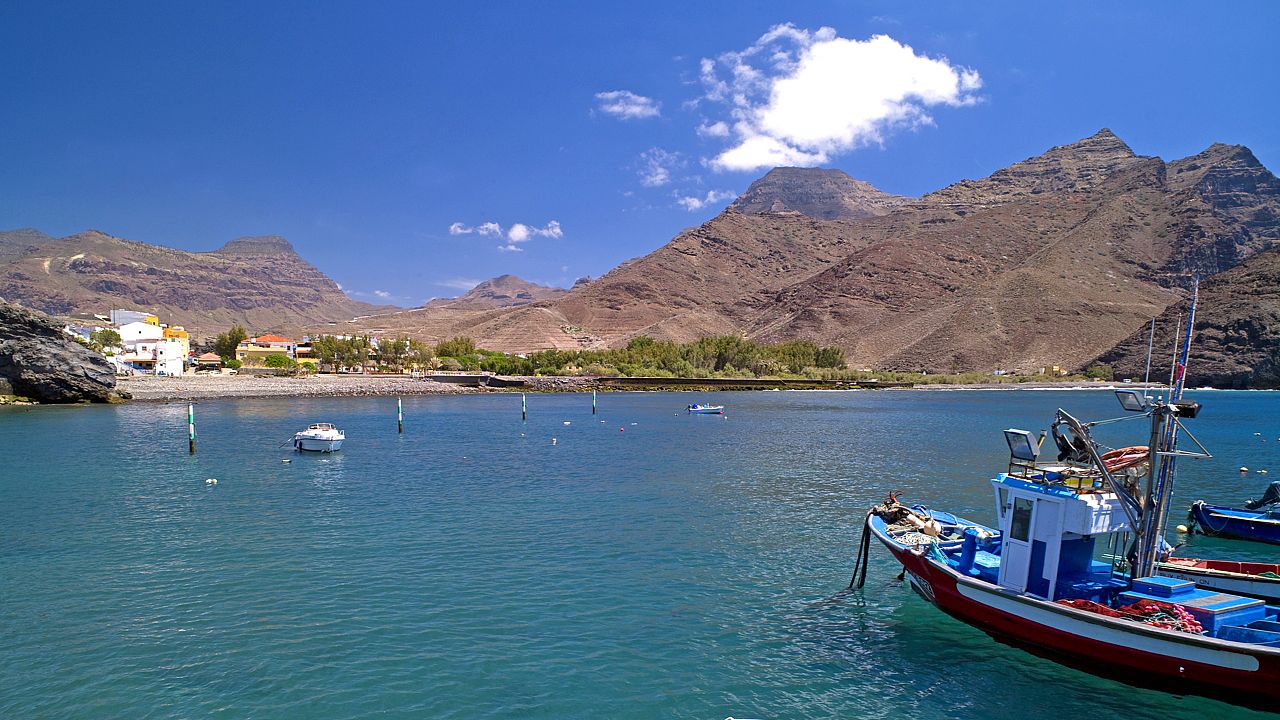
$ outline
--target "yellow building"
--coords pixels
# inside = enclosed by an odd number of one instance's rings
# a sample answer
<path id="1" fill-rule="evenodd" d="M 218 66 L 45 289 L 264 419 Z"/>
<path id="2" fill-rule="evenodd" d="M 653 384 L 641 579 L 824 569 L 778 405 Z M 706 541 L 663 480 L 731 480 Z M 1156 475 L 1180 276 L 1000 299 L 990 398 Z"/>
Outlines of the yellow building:
<path id="1" fill-rule="evenodd" d="M 173 326 L 164 328 L 163 333 L 163 338 L 178 340 L 181 345 L 184 358 L 190 356 L 190 342 L 189 333 L 181 326 Z"/>

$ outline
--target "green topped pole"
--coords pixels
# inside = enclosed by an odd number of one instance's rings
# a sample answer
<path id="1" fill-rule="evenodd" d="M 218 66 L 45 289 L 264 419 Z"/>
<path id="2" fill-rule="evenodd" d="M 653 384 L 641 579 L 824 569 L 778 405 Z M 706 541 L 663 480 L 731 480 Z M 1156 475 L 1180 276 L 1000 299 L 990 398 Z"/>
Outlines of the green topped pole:
<path id="1" fill-rule="evenodd" d="M 188 409 L 189 446 L 189 454 L 194 455 L 196 452 L 196 434 L 194 418 L 194 404 L 189 402 Z"/>

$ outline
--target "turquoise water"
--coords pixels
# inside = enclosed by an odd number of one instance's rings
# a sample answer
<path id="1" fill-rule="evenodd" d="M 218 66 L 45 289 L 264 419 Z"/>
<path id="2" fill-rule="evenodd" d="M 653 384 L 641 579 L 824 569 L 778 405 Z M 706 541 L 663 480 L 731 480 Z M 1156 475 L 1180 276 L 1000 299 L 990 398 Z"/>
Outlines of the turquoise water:
<path id="1" fill-rule="evenodd" d="M 992 514 L 987 477 L 1008 459 L 1000 430 L 1012 426 L 1039 430 L 1060 405 L 1088 419 L 1121 415 L 1109 392 L 772 392 L 715 394 L 729 409 L 726 417 L 684 415 L 693 394 L 605 394 L 593 419 L 588 395 L 533 395 L 523 425 L 517 395 L 405 398 L 406 431 L 396 435 L 394 398 L 209 401 L 198 406 L 199 453 L 187 456 L 184 405 L 7 409 L 0 416 L 0 717 L 525 718 L 1024 718 L 1029 708 L 1053 707 L 1062 718 L 1124 713 L 1131 718 L 1255 716 L 1222 703 L 1139 690 L 1068 669 L 1005 646 L 933 609 L 894 578 L 898 570 L 877 547 L 864 591 L 845 592 L 863 511 L 887 491 L 986 521 Z M 1261 492 L 1265 476 L 1237 474 L 1239 465 L 1280 471 L 1280 424 L 1275 393 L 1201 392 L 1206 409 L 1192 427 L 1217 456 L 1181 467 L 1182 502 L 1201 497 L 1231 503 Z M 349 444 L 332 456 L 301 455 L 277 446 L 307 421 L 333 421 L 346 431 Z M 1274 559 L 1273 547 L 1195 537 L 1184 554 Z M 1143 425 L 1108 426 L 1112 445 L 1143 443 Z"/>

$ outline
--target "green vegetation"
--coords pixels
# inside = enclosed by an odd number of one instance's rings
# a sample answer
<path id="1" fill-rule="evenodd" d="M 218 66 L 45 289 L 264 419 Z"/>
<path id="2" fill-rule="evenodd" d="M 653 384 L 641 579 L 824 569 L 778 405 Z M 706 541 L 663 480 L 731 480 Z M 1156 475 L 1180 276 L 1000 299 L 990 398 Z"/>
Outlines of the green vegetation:
<path id="1" fill-rule="evenodd" d="M 289 369 L 296 368 L 297 364 L 295 360 L 284 354 L 278 353 L 267 354 L 263 359 L 263 365 L 268 368 L 283 369 Z"/>
<path id="2" fill-rule="evenodd" d="M 122 338 L 116 330 L 109 328 L 93 331 L 90 335 L 91 342 L 102 348 L 111 347 L 120 347 L 122 342 Z"/>
<path id="3" fill-rule="evenodd" d="M 1113 367 L 1103 364 L 1099 364 L 1088 367 L 1084 372 L 1085 377 L 1094 380 L 1112 381 L 1115 379 Z"/>
<path id="4" fill-rule="evenodd" d="M 658 377 L 703 378 L 814 377 L 825 371 L 840 371 L 846 366 L 843 351 L 834 347 L 821 347 L 809 341 L 793 341 L 770 345 L 760 344 L 735 336 L 720 336 L 682 344 L 645 337 L 634 338 L 623 348 L 601 350 L 567 351 L 550 350 L 532 354 L 525 358 L 512 358 L 503 364 L 520 366 L 507 371 L 513 374 L 585 375 L 612 375 Z"/>
<path id="5" fill-rule="evenodd" d="M 1084 375 L 995 375 L 984 372 L 937 374 L 889 371 L 855 370 L 847 368 L 843 351 L 836 347 L 823 347 L 805 340 L 763 345 L 737 336 L 712 337 L 682 344 L 645 337 L 634 338 L 623 348 L 572 351 L 548 350 L 522 357 L 479 348 L 471 338 L 458 337 L 440 342 L 434 347 L 404 336 L 381 340 L 375 350 L 368 337 L 340 338 L 324 336 L 313 340 L 313 351 L 321 369 L 355 368 L 374 363 L 379 371 L 392 372 L 429 368 L 449 372 L 488 372 L 505 375 L 613 376 L 671 378 L 765 378 L 897 382 L 920 384 L 1012 384 L 1093 379 L 1112 380 L 1111 368 L 1102 365 L 1091 367 Z"/>
<path id="6" fill-rule="evenodd" d="M 219 334 L 214 341 L 214 352 L 220 356 L 225 363 L 236 358 L 236 350 L 240 343 L 248 338 L 247 332 L 243 326 L 235 325 L 228 332 Z"/>
<path id="7" fill-rule="evenodd" d="M 222 364 L 225 368 L 238 370 L 242 367 L 242 363 L 239 359 L 231 358 L 229 359 L 224 359 Z"/>

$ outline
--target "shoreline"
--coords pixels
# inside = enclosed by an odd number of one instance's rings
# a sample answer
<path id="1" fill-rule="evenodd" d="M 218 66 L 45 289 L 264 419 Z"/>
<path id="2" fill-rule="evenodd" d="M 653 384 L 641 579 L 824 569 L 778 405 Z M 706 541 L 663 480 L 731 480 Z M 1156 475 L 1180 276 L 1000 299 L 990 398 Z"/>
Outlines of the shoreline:
<path id="1" fill-rule="evenodd" d="M 371 397 L 535 392 L 640 392 L 657 390 L 707 392 L 743 389 L 739 387 L 718 388 L 689 385 L 677 385 L 667 388 L 649 386 L 631 387 L 604 382 L 592 377 L 552 376 L 522 377 L 526 385 L 503 387 L 475 387 L 400 376 L 354 375 L 269 376 L 237 375 L 184 376 L 175 378 L 144 376 L 120 378 L 116 388 L 132 393 L 134 402 L 160 402 L 249 398 L 303 397 Z M 913 389 L 929 391 L 1020 390 L 1079 390 L 1122 388 L 1141 389 L 1149 385 L 1141 383 L 1118 383 L 1102 381 L 1064 381 L 1059 382 L 916 385 Z M 819 390 L 846 391 L 853 388 L 812 388 Z M 883 388 L 897 390 L 907 388 Z"/>

